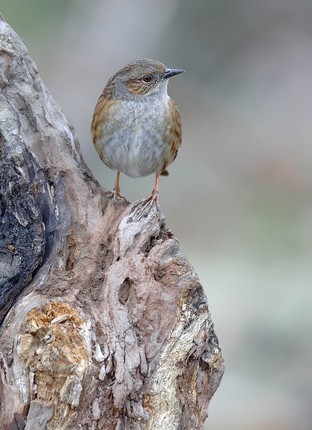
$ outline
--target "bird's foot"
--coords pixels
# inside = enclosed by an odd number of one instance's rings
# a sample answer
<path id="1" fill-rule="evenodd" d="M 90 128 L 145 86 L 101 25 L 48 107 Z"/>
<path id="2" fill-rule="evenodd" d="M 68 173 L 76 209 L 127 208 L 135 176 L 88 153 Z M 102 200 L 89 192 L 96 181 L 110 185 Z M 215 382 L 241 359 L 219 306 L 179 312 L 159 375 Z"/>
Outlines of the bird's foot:
<path id="1" fill-rule="evenodd" d="M 134 207 L 135 214 L 134 215 L 134 220 L 138 220 L 144 217 L 146 218 L 154 212 L 156 216 L 158 214 L 162 211 L 160 211 L 159 200 L 158 192 L 153 192 L 149 197 L 145 199 L 138 202 Z"/>
<path id="2" fill-rule="evenodd" d="M 125 199 L 125 198 L 121 193 L 119 187 L 118 189 L 114 188 L 112 192 L 112 197 L 114 201 L 117 201 L 119 199 Z"/>
<path id="3" fill-rule="evenodd" d="M 157 212 L 158 210 L 159 212 L 159 192 L 157 191 L 153 191 L 151 195 L 147 198 L 142 201 L 143 205 L 147 206 L 148 209 L 151 209 L 154 204 L 155 204 Z"/>

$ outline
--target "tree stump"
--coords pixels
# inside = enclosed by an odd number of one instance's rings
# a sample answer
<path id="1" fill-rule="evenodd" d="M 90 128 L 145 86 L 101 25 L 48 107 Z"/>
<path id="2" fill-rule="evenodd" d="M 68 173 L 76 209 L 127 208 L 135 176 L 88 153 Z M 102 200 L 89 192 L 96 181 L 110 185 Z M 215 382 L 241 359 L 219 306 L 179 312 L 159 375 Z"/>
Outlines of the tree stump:
<path id="1" fill-rule="evenodd" d="M 114 200 L 111 193 L 101 188 L 83 161 L 74 131 L 42 82 L 24 44 L 1 17 L 0 22 L 0 246 L 0 314 L 2 322 L 0 337 L 1 406 L 0 428 L 9 430 L 126 429 L 180 430 L 203 429 L 209 402 L 220 382 L 223 372 L 223 360 L 211 319 L 205 294 L 197 276 L 181 250 L 172 232 L 166 227 L 163 213 L 154 207 L 142 216 L 139 202 L 132 204 L 122 199 Z"/>

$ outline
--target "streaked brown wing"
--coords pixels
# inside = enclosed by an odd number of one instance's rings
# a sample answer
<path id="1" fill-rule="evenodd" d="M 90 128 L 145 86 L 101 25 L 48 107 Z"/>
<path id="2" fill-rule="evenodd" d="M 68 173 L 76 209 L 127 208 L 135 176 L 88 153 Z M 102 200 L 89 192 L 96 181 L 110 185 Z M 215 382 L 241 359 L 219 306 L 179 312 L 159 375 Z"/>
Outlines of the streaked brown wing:
<path id="1" fill-rule="evenodd" d="M 165 161 L 163 169 L 161 174 L 167 176 L 169 173 L 167 169 L 167 166 L 172 163 L 175 159 L 182 142 L 182 127 L 180 114 L 176 104 L 171 98 L 168 104 L 168 127 L 166 131 L 164 136 L 164 140 L 170 147 L 170 153 L 169 157 Z"/>

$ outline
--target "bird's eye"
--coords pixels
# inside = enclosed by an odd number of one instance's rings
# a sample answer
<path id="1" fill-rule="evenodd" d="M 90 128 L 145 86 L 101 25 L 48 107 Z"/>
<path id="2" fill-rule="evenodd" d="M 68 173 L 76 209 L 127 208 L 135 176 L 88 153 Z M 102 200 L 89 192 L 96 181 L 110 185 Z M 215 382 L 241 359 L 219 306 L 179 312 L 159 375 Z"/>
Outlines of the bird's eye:
<path id="1" fill-rule="evenodd" d="M 147 83 L 151 82 L 152 78 L 152 76 L 148 74 L 146 76 L 145 74 L 142 78 L 142 80 L 146 83 Z"/>

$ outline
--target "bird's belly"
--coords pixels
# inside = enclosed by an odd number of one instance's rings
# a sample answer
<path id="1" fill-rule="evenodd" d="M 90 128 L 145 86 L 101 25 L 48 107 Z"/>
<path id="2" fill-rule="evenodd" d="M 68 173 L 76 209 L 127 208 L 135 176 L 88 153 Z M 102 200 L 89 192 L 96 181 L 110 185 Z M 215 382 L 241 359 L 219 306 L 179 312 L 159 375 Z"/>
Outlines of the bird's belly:
<path id="1" fill-rule="evenodd" d="M 136 133 L 132 133 L 128 136 L 126 132 L 117 137 L 115 136 L 106 140 L 105 149 L 105 161 L 108 166 L 114 170 L 118 170 L 131 177 L 146 176 L 155 173 L 160 173 L 164 165 L 164 158 L 166 146 L 160 137 L 153 136 L 150 132 L 146 137 L 144 132 L 139 129 Z"/>

